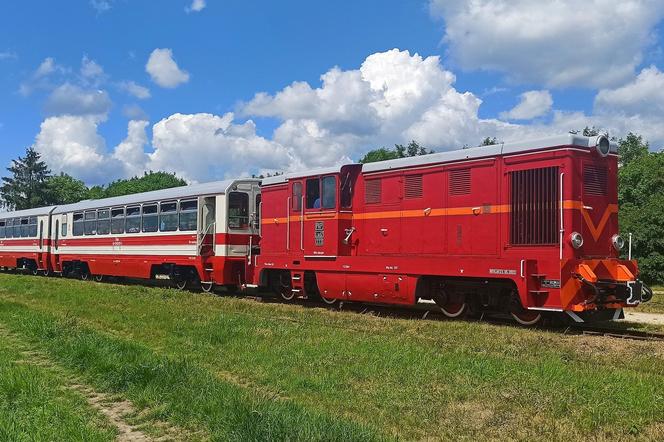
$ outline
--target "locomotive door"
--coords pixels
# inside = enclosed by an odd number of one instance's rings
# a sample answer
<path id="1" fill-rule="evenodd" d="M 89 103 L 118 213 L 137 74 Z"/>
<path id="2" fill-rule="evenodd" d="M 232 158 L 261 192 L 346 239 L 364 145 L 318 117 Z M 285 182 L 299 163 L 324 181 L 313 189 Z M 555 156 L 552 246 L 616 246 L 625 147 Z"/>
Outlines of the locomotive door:
<path id="1" fill-rule="evenodd" d="M 339 238 L 339 224 L 337 208 L 337 191 L 338 187 L 336 174 L 327 176 L 307 178 L 305 182 L 304 213 L 304 219 L 301 225 L 303 237 L 303 254 L 308 257 L 315 257 L 336 258 L 338 252 Z"/>
<path id="2" fill-rule="evenodd" d="M 286 232 L 287 238 L 287 247 L 290 253 L 299 253 L 304 250 L 302 225 L 304 221 L 304 207 L 303 184 L 301 181 L 290 181 L 290 195 L 287 200 L 287 228 Z"/>

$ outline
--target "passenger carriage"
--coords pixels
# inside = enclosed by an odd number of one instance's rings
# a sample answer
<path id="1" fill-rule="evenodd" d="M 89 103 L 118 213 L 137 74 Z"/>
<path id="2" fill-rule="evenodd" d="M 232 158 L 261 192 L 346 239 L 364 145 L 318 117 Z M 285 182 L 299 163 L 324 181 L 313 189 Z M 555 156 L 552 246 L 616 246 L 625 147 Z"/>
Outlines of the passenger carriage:
<path id="1" fill-rule="evenodd" d="M 51 215 L 52 246 L 50 257 L 50 268 L 57 273 L 101 280 L 105 276 L 169 279 L 182 289 L 190 282 L 200 282 L 207 291 L 215 285 L 239 285 L 245 282 L 245 261 L 250 245 L 256 241 L 256 227 L 250 216 L 254 211 L 259 191 L 259 180 L 241 179 L 193 185 L 111 198 L 84 201 L 54 208 Z"/>
<path id="2" fill-rule="evenodd" d="M 40 272 L 48 273 L 48 256 L 50 248 L 49 231 L 49 218 L 54 207 L 39 208 L 10 212 L 0 213 L 0 268 L 9 269 L 21 269 L 36 273 Z"/>
<path id="3" fill-rule="evenodd" d="M 564 313 L 574 321 L 622 318 L 622 309 L 648 299 L 651 294 L 638 279 L 637 262 L 618 258 L 625 245 L 618 229 L 617 183 L 617 149 L 607 138 L 570 135 L 533 141 L 495 145 L 366 164 L 350 164 L 332 168 L 267 178 L 262 183 L 263 204 L 261 254 L 255 258 L 257 283 L 278 292 L 285 300 L 298 296 L 318 296 L 330 304 L 339 300 L 411 305 L 426 299 L 433 299 L 449 317 L 487 310 L 509 312 L 522 324 L 537 323 L 543 312 Z"/>

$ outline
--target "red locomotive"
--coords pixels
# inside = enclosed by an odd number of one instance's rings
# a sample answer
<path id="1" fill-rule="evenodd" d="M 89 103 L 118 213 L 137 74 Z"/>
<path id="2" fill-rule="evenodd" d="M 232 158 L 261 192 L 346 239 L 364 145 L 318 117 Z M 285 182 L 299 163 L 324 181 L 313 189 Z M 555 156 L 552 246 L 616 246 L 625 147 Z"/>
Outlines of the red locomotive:
<path id="1" fill-rule="evenodd" d="M 322 170 L 263 179 L 261 253 L 254 258 L 259 283 L 281 294 L 284 299 L 314 294 L 329 303 L 341 300 L 413 305 L 421 299 L 433 299 L 447 316 L 456 317 L 467 311 L 507 311 L 521 324 L 532 324 L 540 320 L 543 312 L 564 312 L 575 321 L 622 318 L 622 308 L 648 300 L 652 293 L 639 281 L 636 261 L 618 259 L 625 242 L 618 234 L 617 177 L 617 148 L 604 136 L 590 138 L 570 134 L 555 138 L 474 148 L 367 164 L 353 164 Z"/>
<path id="2" fill-rule="evenodd" d="M 206 292 L 217 286 L 240 287 L 254 286 L 272 290 L 286 300 L 315 296 L 330 304 L 340 300 L 388 304 L 412 305 L 422 300 L 433 300 L 449 318 L 484 311 L 509 312 L 520 324 L 536 324 L 545 312 L 558 312 L 578 322 L 622 318 L 622 309 L 649 300 L 653 293 L 638 279 L 637 262 L 618 258 L 626 242 L 618 235 L 617 148 L 605 137 L 564 136 L 534 141 L 495 145 L 366 164 L 353 164 L 256 180 L 248 179 L 203 184 L 61 206 L 0 214 L 0 267 L 100 279 L 106 276 L 169 279 L 182 289 L 190 282 L 199 282 Z"/>

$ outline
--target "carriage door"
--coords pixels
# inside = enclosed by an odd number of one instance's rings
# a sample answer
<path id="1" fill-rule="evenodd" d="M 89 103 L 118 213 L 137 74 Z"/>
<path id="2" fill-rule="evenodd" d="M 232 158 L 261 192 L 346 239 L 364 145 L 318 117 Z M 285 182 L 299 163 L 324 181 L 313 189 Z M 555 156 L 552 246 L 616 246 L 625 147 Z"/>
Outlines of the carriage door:
<path id="1" fill-rule="evenodd" d="M 199 255 L 204 256 L 214 255 L 215 236 L 216 228 L 215 224 L 216 210 L 216 206 L 215 197 L 202 197 L 201 212 L 201 226 L 198 237 L 198 249 Z"/>

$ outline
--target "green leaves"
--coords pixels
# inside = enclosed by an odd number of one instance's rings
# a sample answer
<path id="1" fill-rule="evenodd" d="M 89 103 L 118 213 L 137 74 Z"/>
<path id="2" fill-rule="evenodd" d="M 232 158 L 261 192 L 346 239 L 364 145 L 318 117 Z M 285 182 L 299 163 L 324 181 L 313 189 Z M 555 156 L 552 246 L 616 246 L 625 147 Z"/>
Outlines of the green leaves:
<path id="1" fill-rule="evenodd" d="M 3 184 L 0 188 L 0 201 L 1 205 L 10 210 L 20 210 L 47 205 L 48 203 L 48 193 L 45 184 L 50 176 L 50 171 L 45 162 L 41 160 L 40 154 L 31 147 L 26 149 L 26 155 L 17 159 L 12 161 L 12 165 L 7 170 L 11 173 L 11 177 L 2 177 Z"/>

